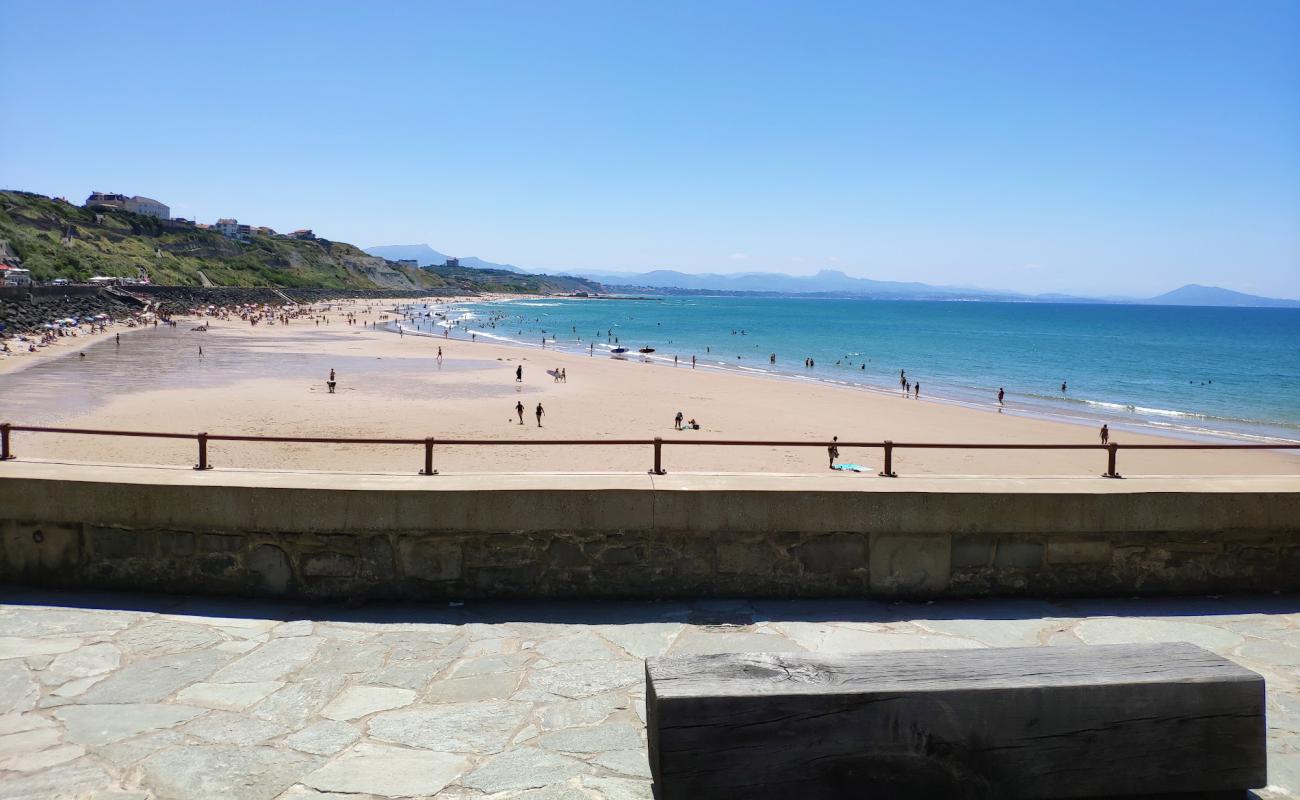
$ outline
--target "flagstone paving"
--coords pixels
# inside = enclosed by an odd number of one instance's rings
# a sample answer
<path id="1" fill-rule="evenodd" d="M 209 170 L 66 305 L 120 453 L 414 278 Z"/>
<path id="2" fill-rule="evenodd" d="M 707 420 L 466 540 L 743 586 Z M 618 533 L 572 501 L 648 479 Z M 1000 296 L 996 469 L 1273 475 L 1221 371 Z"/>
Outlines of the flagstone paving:
<path id="1" fill-rule="evenodd" d="M 307 800 L 435 797 L 441 800 L 620 800 L 652 797 L 646 753 L 643 657 L 661 654 L 754 651 L 812 652 L 1193 641 L 1261 673 L 1268 679 L 1269 785 L 1257 797 L 1300 798 L 1300 597 L 1043 601 L 1015 600 L 895 604 L 867 601 L 704 601 L 693 603 L 551 603 L 337 607 L 123 594 L 0 592 L 0 800 L 67 798 L 94 800 Z"/>

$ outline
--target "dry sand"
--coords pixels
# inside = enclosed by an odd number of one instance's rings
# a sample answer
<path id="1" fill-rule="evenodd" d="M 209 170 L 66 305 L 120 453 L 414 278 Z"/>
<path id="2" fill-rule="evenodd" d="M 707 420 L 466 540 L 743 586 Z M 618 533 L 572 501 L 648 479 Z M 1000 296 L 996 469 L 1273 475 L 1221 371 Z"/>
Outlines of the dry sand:
<path id="1" fill-rule="evenodd" d="M 671 472 L 828 472 L 825 448 L 675 447 L 671 443 L 709 439 L 848 441 L 1050 443 L 1097 443 L 1097 431 L 1090 427 L 959 406 L 887 393 L 713 370 L 648 364 L 488 342 L 422 337 L 346 325 L 337 309 L 326 326 L 303 320 L 272 327 L 215 321 L 207 333 L 192 332 L 186 321 L 162 338 L 153 330 L 123 330 L 121 349 L 108 342 L 92 347 L 84 360 L 73 357 L 0 379 L 0 420 L 94 428 L 262 435 L 506 439 L 665 439 L 664 467 Z M 444 472 L 601 471 L 645 472 L 653 461 L 650 446 L 437 447 L 434 466 Z M 212 443 L 210 459 L 220 468 L 314 469 L 361 472 L 416 472 L 422 464 L 422 447 Z M 906 451 L 896 451 L 894 468 L 899 474 L 1096 476 L 1106 467 L 1104 451 Z M 23 458 L 142 464 L 193 464 L 194 442 L 16 433 L 14 450 Z M 1268 451 L 1120 452 L 1119 472 L 1139 475 L 1297 474 L 1300 456 Z M 5 392 L 3 382 L 21 378 L 68 387 L 69 403 L 44 401 L 34 392 Z M 880 469 L 881 451 L 841 447 L 842 459 Z M 674 431 L 673 416 L 679 410 L 703 424 L 700 431 Z M 1158 443 L 1172 440 L 1115 431 L 1111 441 Z M 337 394 L 326 393 L 325 378 L 330 366 L 339 370 Z M 375 320 L 383 305 L 360 301 L 345 308 L 374 310 L 365 320 Z M 566 368 L 569 382 L 557 384 L 546 370 Z M 540 401 L 546 413 L 539 430 L 533 412 Z M 524 425 L 519 425 L 514 406 L 525 406 Z M 869 480 L 870 476 L 844 473 L 844 480 Z M 150 343 L 153 355 L 132 356 Z M 515 368 L 521 364 L 525 379 L 516 384 Z M 156 364 L 160 347 L 171 359 Z"/>

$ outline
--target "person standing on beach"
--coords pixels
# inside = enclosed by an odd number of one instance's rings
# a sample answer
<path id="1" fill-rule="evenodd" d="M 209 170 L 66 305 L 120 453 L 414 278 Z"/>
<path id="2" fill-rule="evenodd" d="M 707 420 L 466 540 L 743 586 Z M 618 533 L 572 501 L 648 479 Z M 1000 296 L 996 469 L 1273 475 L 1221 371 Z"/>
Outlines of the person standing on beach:
<path id="1" fill-rule="evenodd" d="M 518 365 L 516 371 L 516 383 L 522 382 L 522 365 Z"/>
<path id="2" fill-rule="evenodd" d="M 914 386 L 914 398 L 919 400 L 920 389 L 920 385 L 918 381 Z"/>
<path id="3" fill-rule="evenodd" d="M 676 430 L 682 430 L 682 423 L 684 416 L 682 412 L 678 411 L 675 416 L 675 421 L 674 425 Z"/>
<path id="4" fill-rule="evenodd" d="M 1004 405 L 1005 392 L 1004 388 L 1000 387 L 997 396 L 999 407 Z"/>
<path id="5" fill-rule="evenodd" d="M 515 408 L 518 418 L 519 425 L 523 425 L 524 406 L 521 401 L 518 401 Z"/>
<path id="6" fill-rule="evenodd" d="M 1109 443 L 1109 432 L 1107 424 L 1103 424 L 1100 430 L 1100 439 L 1102 444 L 1105 445 Z"/>
<path id="7" fill-rule="evenodd" d="M 327 382 L 328 393 L 335 394 L 336 380 L 335 370 L 331 368 Z"/>
<path id="8" fill-rule="evenodd" d="M 832 442 L 828 448 L 829 462 L 829 468 L 834 470 L 835 461 L 839 456 L 839 452 L 837 444 L 838 440 L 838 436 L 833 436 Z"/>
<path id="9" fill-rule="evenodd" d="M 696 356 L 692 355 L 691 362 L 692 366 L 692 370 L 696 368 Z"/>
<path id="10" fill-rule="evenodd" d="M 116 333 L 118 334 L 115 334 L 115 344 L 116 346 L 120 346 L 120 333 Z"/>
<path id="11" fill-rule="evenodd" d="M 545 414 L 541 401 L 537 405 L 535 412 L 538 428 L 542 427 L 542 418 Z"/>

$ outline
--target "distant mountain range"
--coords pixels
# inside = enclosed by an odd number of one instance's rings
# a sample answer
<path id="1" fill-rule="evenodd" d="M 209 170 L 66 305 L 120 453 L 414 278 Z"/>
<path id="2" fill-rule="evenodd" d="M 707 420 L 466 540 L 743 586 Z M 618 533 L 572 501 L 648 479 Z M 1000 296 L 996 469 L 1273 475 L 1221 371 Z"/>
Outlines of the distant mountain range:
<path id="1" fill-rule="evenodd" d="M 823 270 L 814 275 L 798 276 L 776 273 L 689 274 L 671 270 L 630 273 L 573 270 L 553 273 L 597 281 L 616 291 L 695 293 L 717 292 L 866 297 L 879 299 L 992 300 L 1031 302 L 1117 303 L 1162 305 L 1300 308 L 1300 300 L 1266 298 L 1217 287 L 1190 284 L 1152 298 L 1109 297 L 1097 298 L 1052 293 L 1032 295 L 971 287 L 932 285 L 916 282 L 883 281 L 853 277 L 836 270 Z M 370 247 L 365 252 L 390 259 L 415 259 L 423 266 L 444 264 L 447 256 L 425 244 Z M 489 262 L 473 257 L 461 257 L 460 265 L 482 269 L 499 269 L 526 274 L 545 274 L 511 265 Z"/>
<path id="2" fill-rule="evenodd" d="M 446 263 L 448 256 L 432 248 L 426 244 L 417 244 L 413 245 L 393 245 L 365 248 L 365 253 L 395 261 L 414 259 L 422 266 L 439 266 Z M 473 256 L 459 257 L 460 266 L 476 269 L 497 269 L 522 274 L 537 274 L 513 265 L 489 262 Z"/>
<path id="3" fill-rule="evenodd" d="M 1003 299 L 1018 297 L 1009 293 L 968 287 L 935 286 L 917 282 L 883 281 L 852 277 L 835 270 L 823 270 L 812 276 L 794 276 L 777 273 L 691 274 L 667 270 L 658 270 L 646 273 L 628 274 L 594 272 L 581 274 L 606 284 L 653 288 L 668 288 L 699 291 L 755 292 L 785 294 L 828 294 L 876 297 L 884 299 Z"/>

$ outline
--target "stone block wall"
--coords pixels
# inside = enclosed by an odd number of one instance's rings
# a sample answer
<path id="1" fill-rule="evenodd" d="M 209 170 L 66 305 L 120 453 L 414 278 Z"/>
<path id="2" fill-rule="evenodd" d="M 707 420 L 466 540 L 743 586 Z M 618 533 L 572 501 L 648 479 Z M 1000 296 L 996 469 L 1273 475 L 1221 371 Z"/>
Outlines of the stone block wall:
<path id="1" fill-rule="evenodd" d="M 492 534 L 402 533 L 208 533 L 8 520 L 0 524 L 3 547 L 0 574 L 5 580 L 32 585 L 330 599 L 369 597 L 386 599 L 527 598 L 631 598 L 733 596 L 863 596 L 870 593 L 869 535 L 854 533 L 790 533 L 775 535 L 725 531 L 706 536 L 687 532 L 637 531 L 586 532 L 563 530 Z"/>
<path id="2" fill-rule="evenodd" d="M 0 580 L 31 585 L 326 599 L 633 598 L 732 596 L 913 598 L 996 595 L 1088 595 L 1300 590 L 1300 492 L 1045 492 L 1008 489 L 1004 492 L 743 490 L 718 486 L 582 488 L 583 476 L 549 477 L 519 488 L 395 478 L 343 489 L 340 476 L 294 476 L 295 485 L 235 485 L 208 473 L 169 483 L 0 478 Z"/>

